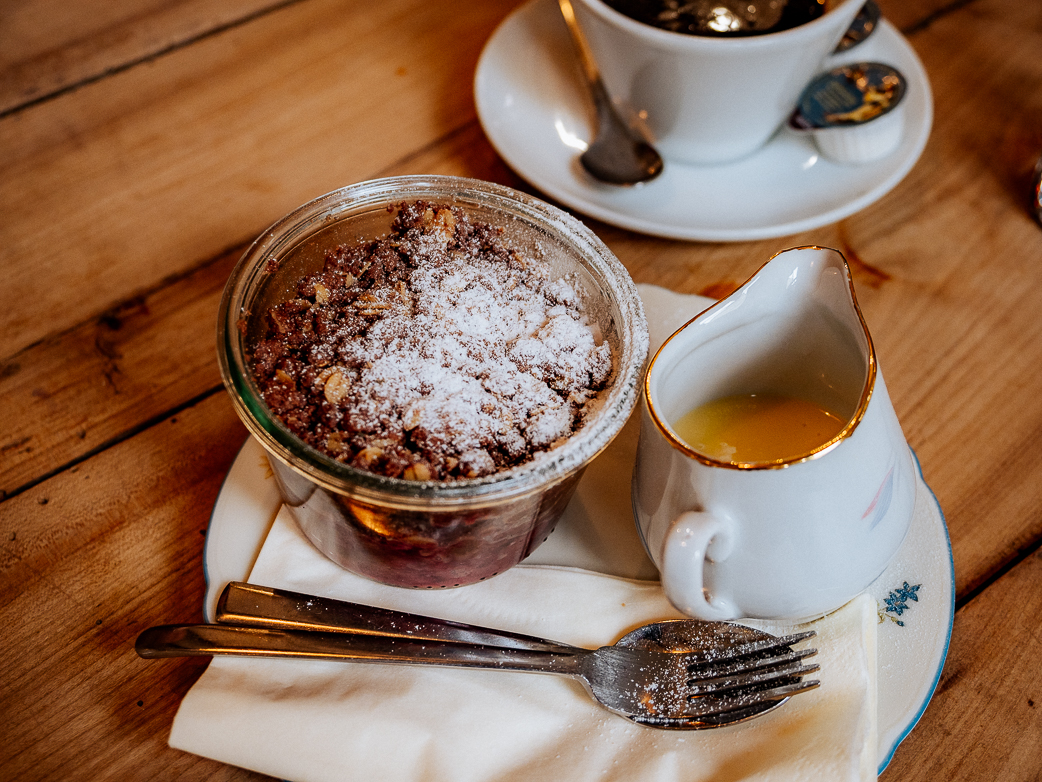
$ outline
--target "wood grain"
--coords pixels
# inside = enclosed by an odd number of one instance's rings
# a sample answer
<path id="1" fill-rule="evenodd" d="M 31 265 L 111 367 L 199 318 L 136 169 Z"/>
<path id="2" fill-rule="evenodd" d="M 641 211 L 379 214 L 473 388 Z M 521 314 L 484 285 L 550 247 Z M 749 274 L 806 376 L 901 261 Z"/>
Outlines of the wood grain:
<path id="1" fill-rule="evenodd" d="M 181 698 L 205 666 L 205 661 L 145 662 L 132 651 L 137 633 L 149 626 L 166 622 L 200 621 L 204 586 L 201 557 L 207 521 L 222 480 L 246 435 L 225 396 L 216 395 L 4 503 L 0 524 L 0 591 L 5 597 L 0 619 L 6 629 L 0 656 L 0 691 L 5 739 L 0 745 L 0 777 L 7 779 L 145 779 L 144 769 L 162 758 L 162 773 L 153 778 L 208 778 L 218 767 L 165 747 L 171 716 Z M 94 740 L 99 727 L 109 736 L 105 743 Z"/>
<path id="2" fill-rule="evenodd" d="M 214 335 L 217 302 L 229 270 L 245 245 L 273 220 L 317 194 L 361 179 L 396 174 L 445 173 L 491 180 L 539 195 L 496 156 L 476 119 L 470 87 L 477 56 L 495 25 L 520 2 L 276 0 L 131 0 L 78 7 L 56 0 L 14 0 L 0 8 L 0 439 L 0 734 L 0 779 L 260 779 L 258 775 L 168 749 L 165 742 L 177 705 L 205 663 L 193 660 L 141 661 L 132 652 L 133 639 L 147 625 L 200 618 L 203 533 L 220 484 L 245 434 L 219 384 Z M 657 239 L 586 219 L 638 280 L 685 292 L 724 296 L 784 246 L 834 246 L 847 256 L 898 415 L 946 515 L 953 546 L 959 604 L 950 654 L 937 695 L 886 771 L 884 780 L 1042 780 L 1042 677 L 1039 620 L 1042 615 L 1042 404 L 1042 233 L 1027 211 L 1027 179 L 1042 143 L 1042 5 L 1011 0 L 879 0 L 887 17 L 906 33 L 929 73 L 935 101 L 934 130 L 921 160 L 891 194 L 838 224 L 773 240 L 717 245 Z"/>
<path id="3" fill-rule="evenodd" d="M 1042 742 L 1042 635 L 1038 622 L 1042 614 L 1042 552 L 1037 550 L 957 614 L 948 659 L 937 692 L 918 726 L 898 749 L 882 780 L 925 781 L 963 779 L 993 779 L 1008 782 L 1036 782 L 1040 777 L 1040 749 Z"/>
<path id="4" fill-rule="evenodd" d="M 221 385 L 216 359 L 216 319 L 220 294 L 238 253 L 230 253 L 179 280 L 124 303 L 61 334 L 49 337 L 0 364 L 0 396 L 10 403 L 0 410 L 1 451 L 3 462 L 0 492 L 11 494 L 136 431 L 145 424 L 204 394 L 213 392 Z"/>
<path id="5" fill-rule="evenodd" d="M 59 333 L 100 312 L 253 237 L 291 208 L 337 187 L 366 178 L 474 120 L 470 86 L 480 46 L 512 4 L 508 2 L 462 4 L 413 0 L 390 4 L 341 3 L 336 0 L 308 0 L 279 10 L 26 110 L 0 121 L 0 259 L 8 277 L 0 293 L 0 356 L 8 356 L 54 333 Z"/>
<path id="6" fill-rule="evenodd" d="M 69 3 L 64 0 L 6 0 L 0 10 L 0 115 L 13 111 L 27 103 L 40 100 L 155 56 L 176 47 L 189 44 L 199 37 L 244 21 L 266 10 L 285 4 L 285 0 L 223 0 L 217 3 L 200 0 L 127 0 L 122 2 Z"/>

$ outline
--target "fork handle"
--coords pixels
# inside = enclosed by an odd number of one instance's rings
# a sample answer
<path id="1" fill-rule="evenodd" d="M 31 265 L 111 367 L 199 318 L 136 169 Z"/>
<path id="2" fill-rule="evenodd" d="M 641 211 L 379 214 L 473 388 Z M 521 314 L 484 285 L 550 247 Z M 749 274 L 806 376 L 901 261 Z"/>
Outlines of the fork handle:
<path id="1" fill-rule="evenodd" d="M 217 602 L 216 617 L 220 623 L 288 630 L 302 630 L 362 634 L 379 637 L 463 643 L 537 652 L 555 652 L 573 654 L 584 651 L 573 646 L 530 636 L 337 600 L 239 582 L 231 582 L 225 587 Z"/>
<path id="2" fill-rule="evenodd" d="M 283 630 L 215 624 L 166 625 L 149 628 L 140 634 L 134 647 L 138 655 L 146 659 L 171 657 L 224 655 L 320 659 L 353 662 L 420 664 L 578 675 L 580 659 L 585 655 L 461 645 L 447 642 L 402 640 L 341 632 L 331 633 L 294 630 Z"/>

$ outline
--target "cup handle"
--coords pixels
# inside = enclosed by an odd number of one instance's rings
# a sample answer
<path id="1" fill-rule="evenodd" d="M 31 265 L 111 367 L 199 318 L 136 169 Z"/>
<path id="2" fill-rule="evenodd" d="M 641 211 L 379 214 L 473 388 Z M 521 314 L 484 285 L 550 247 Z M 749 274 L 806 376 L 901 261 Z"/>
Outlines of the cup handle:
<path id="1" fill-rule="evenodd" d="M 707 558 L 716 562 L 722 561 L 732 554 L 734 543 L 734 536 L 729 524 L 706 512 L 689 511 L 682 514 L 673 522 L 663 544 L 661 576 L 666 595 L 676 608 L 693 617 L 707 621 L 716 621 L 738 618 L 740 613 L 736 605 L 725 595 L 716 594 L 710 600 L 704 585 L 704 565 Z"/>

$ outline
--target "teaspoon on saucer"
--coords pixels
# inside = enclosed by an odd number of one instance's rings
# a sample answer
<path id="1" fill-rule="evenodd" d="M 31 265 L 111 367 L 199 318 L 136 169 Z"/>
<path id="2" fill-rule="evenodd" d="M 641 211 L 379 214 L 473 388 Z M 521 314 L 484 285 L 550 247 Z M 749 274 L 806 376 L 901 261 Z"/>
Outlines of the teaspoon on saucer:
<path id="1" fill-rule="evenodd" d="M 607 93 L 589 47 L 577 22 L 570 0 L 558 0 L 561 11 L 574 43 L 596 109 L 597 125 L 594 137 L 579 159 L 585 170 L 598 180 L 615 185 L 635 185 L 656 178 L 663 170 L 662 158 L 643 136 L 619 115 Z"/>

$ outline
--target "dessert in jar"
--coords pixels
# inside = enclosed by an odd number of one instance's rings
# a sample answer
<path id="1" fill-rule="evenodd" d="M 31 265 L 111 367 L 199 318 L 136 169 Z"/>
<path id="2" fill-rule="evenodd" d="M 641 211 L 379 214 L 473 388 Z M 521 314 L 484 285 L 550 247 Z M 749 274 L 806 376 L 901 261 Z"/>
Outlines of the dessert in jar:
<path id="1" fill-rule="evenodd" d="M 636 290 L 622 266 L 583 224 L 536 199 L 496 185 L 449 177 L 406 177 L 363 183 L 324 196 L 283 219 L 257 241 L 233 273 L 221 305 L 219 344 L 223 375 L 240 417 L 266 449 L 283 497 L 306 536 L 329 558 L 355 573 L 392 585 L 427 588 L 455 586 L 481 580 L 517 564 L 545 539 L 563 511 L 586 464 L 614 437 L 631 412 L 647 347 L 646 325 Z"/>

